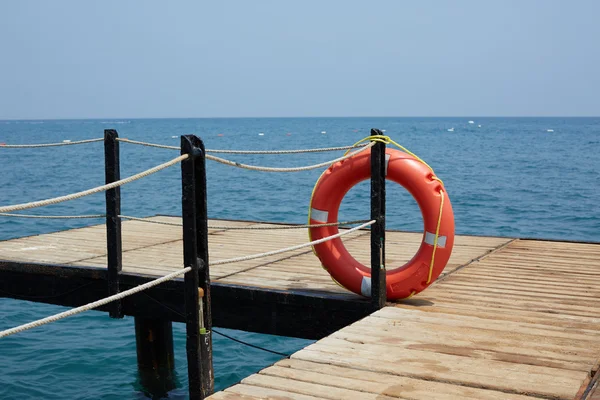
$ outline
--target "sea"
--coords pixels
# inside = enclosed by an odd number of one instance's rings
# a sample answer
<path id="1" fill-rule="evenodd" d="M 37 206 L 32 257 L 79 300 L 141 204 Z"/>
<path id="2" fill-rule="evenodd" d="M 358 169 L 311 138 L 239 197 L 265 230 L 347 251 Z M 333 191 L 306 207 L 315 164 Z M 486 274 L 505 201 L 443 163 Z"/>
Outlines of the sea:
<path id="1" fill-rule="evenodd" d="M 464 118 L 230 118 L 208 119 L 129 119 L 0 121 L 0 206 L 45 199 L 91 188 L 104 183 L 103 143 L 99 142 L 72 146 L 18 149 L 2 148 L 1 144 L 36 144 L 102 138 L 104 129 L 117 129 L 119 137 L 179 147 L 181 135 L 193 134 L 203 139 L 207 149 L 278 150 L 318 148 L 350 145 L 369 135 L 371 128 L 377 128 L 428 162 L 444 183 L 453 206 L 457 234 L 600 242 L 600 118 Z M 133 318 L 111 319 L 104 313 L 91 311 L 0 340 L 0 399 L 103 399 L 188 398 L 184 324 L 173 323 L 177 386 L 164 396 L 153 395 L 141 382 L 137 369 Z M 323 169 L 293 173 L 276 173 L 245 170 L 208 161 L 208 217 L 213 218 L 305 223 L 312 189 Z M 181 215 L 180 168 L 175 166 L 122 187 L 122 214 L 141 217 L 159 214 Z M 284 357 L 214 335 L 215 389 L 223 389 Z M 422 232 L 422 217 L 414 199 L 398 184 L 387 184 L 387 228 Z M 100 220 L 71 220 L 29 219 L 0 216 L 0 241 L 104 222 Z M 66 310 L 62 307 L 0 297 L 0 331 Z M 178 151 L 121 143 L 121 177 L 126 177 L 177 157 Z M 341 153 L 318 153 L 275 155 L 224 155 L 227 159 L 260 166 L 287 167 L 309 165 L 341 157 Z M 312 341 L 221 329 L 226 334 L 244 342 L 283 354 L 292 354 Z M 26 212 L 40 215 L 80 215 L 105 213 L 104 194 L 95 195 Z M 348 192 L 341 206 L 339 220 L 367 219 L 369 215 L 369 184 L 363 181 Z"/>

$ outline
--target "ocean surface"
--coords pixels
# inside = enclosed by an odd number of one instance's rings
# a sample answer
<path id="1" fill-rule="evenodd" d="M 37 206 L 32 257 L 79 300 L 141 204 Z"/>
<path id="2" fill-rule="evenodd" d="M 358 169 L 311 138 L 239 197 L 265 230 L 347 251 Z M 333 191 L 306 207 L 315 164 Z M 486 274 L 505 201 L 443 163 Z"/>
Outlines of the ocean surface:
<path id="1" fill-rule="evenodd" d="M 454 209 L 457 234 L 465 234 L 600 242 L 600 118 L 306 118 L 8 121 L 0 121 L 0 144 L 50 143 L 103 137 L 103 129 L 116 128 L 121 137 L 177 146 L 181 134 L 195 134 L 203 138 L 208 149 L 294 149 L 350 145 L 369 134 L 370 128 L 378 128 L 428 162 L 444 182 Z M 92 311 L 0 340 L 0 399 L 141 399 L 149 397 L 137 374 L 133 317 L 115 321 L 103 313 Z M 208 162 L 208 209 L 210 218 L 240 219 L 305 223 L 311 191 L 322 170 L 296 173 L 273 173 L 249 171 Z M 99 143 L 38 149 L 0 149 L 0 206 L 60 196 L 104 184 L 103 145 Z M 122 188 L 122 211 L 124 215 L 143 216 L 158 214 L 180 215 L 180 168 L 175 166 Z M 214 335 L 215 389 L 222 389 L 276 361 L 281 357 Z M 401 188 L 388 183 L 387 227 L 413 231 L 422 231 L 422 219 L 415 201 Z M 0 240 L 99 223 L 103 220 L 37 220 L 0 217 Z M 61 307 L 0 298 L 0 331 L 65 310 Z M 122 178 L 177 157 L 177 151 L 122 144 L 121 149 Z M 303 166 L 339 157 L 341 153 L 316 153 L 297 155 L 229 155 L 225 158 L 251 164 L 270 166 Z M 104 193 L 27 212 L 32 214 L 71 215 L 104 213 Z M 221 329 L 225 333 L 253 344 L 288 354 L 308 345 L 310 341 Z M 187 378 L 184 324 L 174 324 L 177 388 L 168 393 L 168 399 L 187 398 Z M 368 182 L 351 189 L 341 205 L 340 220 L 369 218 Z"/>

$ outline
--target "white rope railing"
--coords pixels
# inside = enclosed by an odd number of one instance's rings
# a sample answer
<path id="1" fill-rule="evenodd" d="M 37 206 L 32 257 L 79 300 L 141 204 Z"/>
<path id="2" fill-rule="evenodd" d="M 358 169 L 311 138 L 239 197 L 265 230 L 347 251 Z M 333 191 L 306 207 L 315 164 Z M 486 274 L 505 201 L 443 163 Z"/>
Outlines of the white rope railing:
<path id="1" fill-rule="evenodd" d="M 62 142 L 57 143 L 35 144 L 18 144 L 16 145 L 0 144 L 0 148 L 33 148 L 52 147 L 72 145 L 82 144 L 103 141 L 103 138 L 94 138 L 96 139 L 91 139 L 75 141 L 66 140 Z"/>
<path id="2" fill-rule="evenodd" d="M 246 155 L 259 154 L 272 154 L 276 155 L 283 154 L 295 154 L 306 153 L 329 152 L 347 150 L 358 147 L 362 147 L 367 145 L 361 144 L 357 146 L 343 146 L 323 148 L 304 149 L 286 150 L 235 150 L 213 149 L 207 149 L 206 152 L 209 153 L 234 154 Z"/>
<path id="3" fill-rule="evenodd" d="M 343 232 L 320 239 L 306 243 L 272 251 L 250 255 L 210 262 L 210 266 L 227 264 L 255 259 L 283 253 L 296 250 L 303 248 L 312 246 L 331 240 L 344 236 L 371 225 L 375 223 L 375 220 L 371 220 L 359 226 L 355 227 Z"/>
<path id="4" fill-rule="evenodd" d="M 22 214 L 0 213 L 0 216 L 5 217 L 16 217 L 20 218 L 41 219 L 90 219 L 105 218 L 106 214 L 81 215 L 70 215 L 66 216 L 56 215 L 40 215 Z"/>
<path id="5" fill-rule="evenodd" d="M 63 312 L 41 319 L 12 328 L 0 332 L 0 338 L 1 338 L 50 323 L 71 316 L 102 306 L 114 301 L 119 300 L 170 280 L 191 271 L 191 267 L 187 267 L 180 270 L 125 291 L 85 305 Z"/>
<path id="6" fill-rule="evenodd" d="M 116 138 L 117 141 L 132 144 L 144 146 L 149 147 L 162 148 L 164 149 L 179 150 L 182 148 L 175 146 L 164 145 L 146 142 L 133 140 L 124 138 Z"/>
<path id="7" fill-rule="evenodd" d="M 322 148 L 305 149 L 285 150 L 234 150 L 212 149 L 206 149 L 207 154 L 208 153 L 237 154 L 251 155 L 252 154 L 291 154 L 306 153 L 325 152 L 347 150 L 357 147 L 362 147 L 366 145 L 361 144 L 356 146 L 345 146 Z M 121 142 L 151 147 L 175 150 L 180 150 L 180 147 L 174 146 L 164 145 L 122 138 L 117 138 L 116 140 Z"/>
<path id="8" fill-rule="evenodd" d="M 315 228 L 335 226 L 341 226 L 350 225 L 367 222 L 369 220 L 356 220 L 352 221 L 336 222 L 331 223 L 317 224 L 293 225 L 284 225 L 262 226 L 243 226 L 211 225 L 208 226 L 209 229 L 239 230 L 281 230 L 292 229 Z M 164 225 L 182 227 L 181 223 L 153 220 L 145 218 L 131 217 L 133 216 L 118 215 L 119 218 L 129 220 Z"/>
<path id="9" fill-rule="evenodd" d="M 63 202 L 83 197 L 115 188 L 140 179 L 155 173 L 178 163 L 188 158 L 189 154 L 184 154 L 174 159 L 142 172 L 124 179 L 83 191 L 67 195 L 44 200 L 37 201 L 9 206 L 4 206 L 0 207 L 0 213 L 4 213 L 21 210 L 29 209 Z"/>
<path id="10" fill-rule="evenodd" d="M 123 219 L 142 222 L 161 225 L 174 226 L 181 227 L 183 223 L 177 223 L 164 221 L 152 220 L 144 218 L 132 217 L 133 216 L 118 215 L 118 217 Z"/>
<path id="11" fill-rule="evenodd" d="M 280 167 L 269 167 L 255 166 L 232 161 L 207 154 L 205 158 L 214 161 L 227 165 L 244 169 L 266 172 L 297 172 L 315 169 L 330 165 L 350 158 L 372 147 L 376 142 L 370 142 L 369 144 L 358 150 L 341 157 L 328 161 L 312 165 L 300 167 L 278 168 Z"/>
<path id="12" fill-rule="evenodd" d="M 211 229 L 244 230 L 277 230 L 300 229 L 305 229 L 325 227 L 338 226 L 343 226 L 350 225 L 367 222 L 369 220 L 357 220 L 353 221 L 348 221 L 318 224 L 290 225 L 283 225 L 261 226 L 221 226 L 209 225 L 208 228 Z"/>

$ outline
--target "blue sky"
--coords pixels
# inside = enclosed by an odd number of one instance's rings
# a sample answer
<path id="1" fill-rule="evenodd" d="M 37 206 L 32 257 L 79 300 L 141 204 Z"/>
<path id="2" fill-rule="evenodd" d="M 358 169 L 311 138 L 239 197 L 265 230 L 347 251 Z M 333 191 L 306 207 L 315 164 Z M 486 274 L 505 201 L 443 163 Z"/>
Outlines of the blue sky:
<path id="1" fill-rule="evenodd" d="M 497 1 L 283 1 L 22 1 L 0 1 L 0 119 L 194 117 L 372 116 L 600 116 L 600 1 Z"/>

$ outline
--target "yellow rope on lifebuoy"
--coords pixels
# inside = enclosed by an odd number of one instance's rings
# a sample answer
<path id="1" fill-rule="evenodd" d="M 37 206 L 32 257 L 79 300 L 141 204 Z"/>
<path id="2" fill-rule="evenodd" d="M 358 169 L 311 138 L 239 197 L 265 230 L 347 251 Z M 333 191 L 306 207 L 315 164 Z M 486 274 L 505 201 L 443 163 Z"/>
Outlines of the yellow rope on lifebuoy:
<path id="1" fill-rule="evenodd" d="M 430 284 L 432 277 L 435 259 L 435 255 L 438 247 L 439 232 L 442 220 L 444 201 L 444 184 L 442 180 L 436 176 L 431 166 L 415 154 L 389 137 L 384 135 L 373 135 L 366 137 L 353 144 L 352 148 L 362 143 L 368 141 L 375 142 L 379 142 L 387 144 L 392 144 L 411 156 L 429 168 L 432 173 L 431 179 L 438 182 L 443 186 L 440 190 L 440 206 L 434 241 L 434 245 L 426 284 Z M 311 206 L 317 185 L 315 183 L 309 203 Z M 312 207 L 309 207 L 308 218 L 309 225 L 310 223 Z M 416 294 L 414 290 L 406 299 L 410 298 Z M 327 170 L 321 174 L 321 175 L 317 181 L 318 182 Z M 346 155 L 352 149 L 349 149 L 343 154 Z M 309 229 L 309 239 L 312 240 L 311 234 Z M 314 248 L 312 252 L 316 254 Z"/>
<path id="2" fill-rule="evenodd" d="M 438 246 L 439 231 L 442 219 L 443 208 L 444 202 L 444 191 L 440 189 L 440 207 L 437 225 L 435 235 L 434 241 L 434 245 L 429 271 L 427 283 L 428 285 L 431 281 L 436 251 Z"/>

